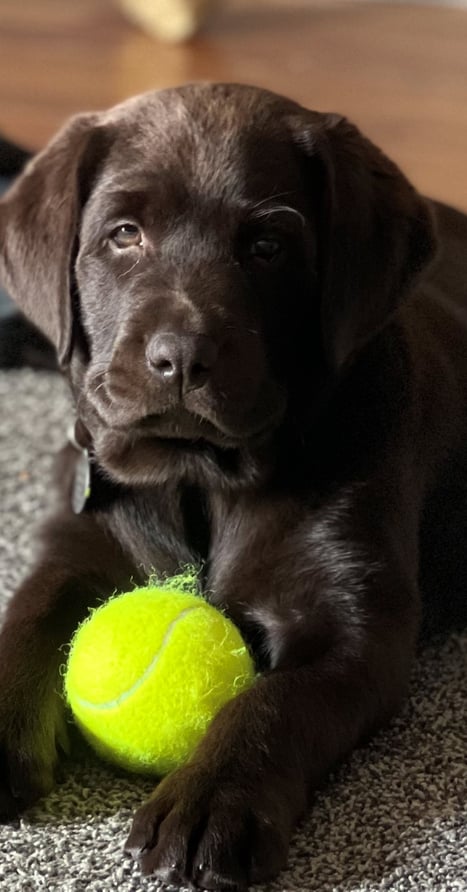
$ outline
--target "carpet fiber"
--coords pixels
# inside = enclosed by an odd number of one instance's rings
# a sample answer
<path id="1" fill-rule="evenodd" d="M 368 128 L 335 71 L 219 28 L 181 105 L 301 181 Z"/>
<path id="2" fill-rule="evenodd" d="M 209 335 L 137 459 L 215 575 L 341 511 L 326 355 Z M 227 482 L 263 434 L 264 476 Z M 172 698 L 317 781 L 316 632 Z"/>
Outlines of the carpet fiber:
<path id="1" fill-rule="evenodd" d="M 466 683 L 467 637 L 464 633 L 431 644 L 422 650 L 414 668 L 410 697 L 400 718 L 340 768 L 317 796 L 313 809 L 294 837 L 289 869 L 267 887 L 268 892 L 374 892 L 378 890 L 456 892 L 467 889 L 467 688 Z M 147 780 L 133 779 L 101 764 L 84 750 L 66 768 L 59 787 L 16 825 L 0 828 L 0 889 L 10 892 L 33 892 L 46 888 L 50 892 L 145 892 L 159 887 L 153 880 L 140 878 L 136 866 L 121 852 L 133 811 L 152 786 Z M 71 415 L 64 384 L 52 374 L 22 371 L 0 374 L 0 587 L 2 607 L 31 559 L 31 532 L 37 519 L 47 510 L 52 453 L 60 447 Z"/>

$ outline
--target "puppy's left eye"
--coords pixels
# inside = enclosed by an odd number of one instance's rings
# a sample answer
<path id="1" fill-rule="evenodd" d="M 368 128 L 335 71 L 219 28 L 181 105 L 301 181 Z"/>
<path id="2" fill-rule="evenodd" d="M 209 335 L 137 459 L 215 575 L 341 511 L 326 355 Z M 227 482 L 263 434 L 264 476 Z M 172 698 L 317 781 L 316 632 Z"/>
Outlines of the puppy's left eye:
<path id="1" fill-rule="evenodd" d="M 249 251 L 252 257 L 259 260 L 271 263 L 279 258 L 283 251 L 283 244 L 277 237 L 263 237 L 255 240 L 251 243 Z"/>
<path id="2" fill-rule="evenodd" d="M 112 233 L 110 237 L 112 241 L 118 248 L 123 249 L 133 247 L 142 247 L 142 233 L 140 229 L 136 224 L 130 223 L 124 223 L 116 228 Z"/>

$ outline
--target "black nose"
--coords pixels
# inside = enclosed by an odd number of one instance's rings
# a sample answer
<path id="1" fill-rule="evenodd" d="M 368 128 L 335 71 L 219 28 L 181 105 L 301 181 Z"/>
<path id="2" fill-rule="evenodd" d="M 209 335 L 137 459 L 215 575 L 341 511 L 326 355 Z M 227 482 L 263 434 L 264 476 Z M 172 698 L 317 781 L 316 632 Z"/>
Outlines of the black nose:
<path id="1" fill-rule="evenodd" d="M 147 361 L 152 371 L 162 383 L 173 389 L 177 389 L 182 393 L 201 388 L 208 380 L 218 357 L 218 348 L 216 344 L 210 337 L 202 335 L 178 335 L 168 332 L 162 332 L 153 336 L 148 345 L 146 352 Z"/>

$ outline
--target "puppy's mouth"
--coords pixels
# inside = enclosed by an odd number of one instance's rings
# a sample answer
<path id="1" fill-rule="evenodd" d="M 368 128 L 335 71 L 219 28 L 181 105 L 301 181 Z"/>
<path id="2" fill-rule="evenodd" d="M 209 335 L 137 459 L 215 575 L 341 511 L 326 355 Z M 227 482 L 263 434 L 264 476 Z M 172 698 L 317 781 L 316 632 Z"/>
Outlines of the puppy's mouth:
<path id="1" fill-rule="evenodd" d="M 271 412 L 267 417 L 267 424 L 263 413 L 251 413 L 239 423 L 238 418 L 232 425 L 209 409 L 202 415 L 177 405 L 158 412 L 150 412 L 131 418 L 119 419 L 120 423 L 96 425 L 90 430 L 96 459 L 111 477 L 126 484 L 162 484 L 182 480 L 203 485 L 241 486 L 254 485 L 270 470 L 270 439 L 274 428 L 271 424 Z"/>
<path id="2" fill-rule="evenodd" d="M 228 450 L 240 448 L 243 439 L 223 431 L 218 426 L 206 419 L 192 414 L 186 411 L 179 411 L 175 413 L 150 414 L 142 418 L 133 425 L 133 429 L 140 437 L 160 440 L 167 446 L 174 449 L 187 450 L 200 453 L 213 446 Z"/>
<path id="3" fill-rule="evenodd" d="M 246 399 L 244 395 L 197 391 L 188 393 L 183 400 L 180 396 L 163 399 L 146 390 L 130 393 L 126 380 L 122 384 L 117 376 L 109 382 L 102 371 L 96 374 L 89 372 L 89 379 L 78 404 L 78 410 L 86 424 L 87 417 L 94 441 L 114 437 L 116 441 L 134 446 L 139 442 L 142 446 L 176 454 L 183 452 L 193 455 L 222 451 L 226 452 L 251 450 L 262 446 L 281 422 L 286 408 L 285 390 L 273 381 L 266 380 L 261 387 L 254 387 L 255 399 Z"/>
<path id="4" fill-rule="evenodd" d="M 98 382 L 98 387 L 87 388 L 78 411 L 90 434 L 96 459 L 109 475 L 125 484 L 162 484 L 182 479 L 204 485 L 253 486 L 269 472 L 274 448 L 274 432 L 280 424 L 286 408 L 285 392 L 273 384 L 264 387 L 256 400 L 245 406 L 231 394 L 218 400 L 210 394 L 188 394 L 186 406 L 179 401 L 161 405 L 149 395 L 146 401 L 140 394 L 132 400 L 124 393 L 109 395 L 104 381 Z"/>

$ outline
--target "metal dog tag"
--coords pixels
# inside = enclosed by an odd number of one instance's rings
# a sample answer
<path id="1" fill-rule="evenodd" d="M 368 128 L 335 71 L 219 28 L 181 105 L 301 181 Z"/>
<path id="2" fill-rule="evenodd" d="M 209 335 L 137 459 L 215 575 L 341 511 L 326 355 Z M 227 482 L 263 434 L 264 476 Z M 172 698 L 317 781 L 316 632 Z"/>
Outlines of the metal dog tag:
<path id="1" fill-rule="evenodd" d="M 72 487 L 71 498 L 72 511 L 76 514 L 82 513 L 91 494 L 91 464 L 87 448 L 81 445 L 78 440 L 76 434 L 76 425 L 73 423 L 68 432 L 68 439 L 78 453 Z"/>
<path id="2" fill-rule="evenodd" d="M 79 456 L 76 464 L 71 497 L 72 509 L 75 514 L 82 513 L 91 494 L 91 466 L 87 449 L 81 447 Z"/>

